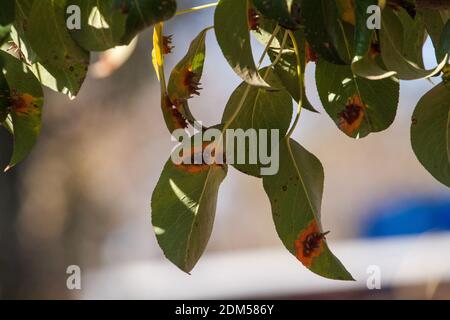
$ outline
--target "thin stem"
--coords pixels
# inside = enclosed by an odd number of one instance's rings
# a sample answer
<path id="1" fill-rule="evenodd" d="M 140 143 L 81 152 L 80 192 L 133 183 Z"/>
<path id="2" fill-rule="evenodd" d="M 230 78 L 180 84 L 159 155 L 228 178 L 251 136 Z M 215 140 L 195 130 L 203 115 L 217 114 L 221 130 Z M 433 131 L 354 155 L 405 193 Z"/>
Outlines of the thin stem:
<path id="1" fill-rule="evenodd" d="M 298 103 L 296 116 L 293 124 L 287 134 L 287 139 L 289 139 L 293 133 L 297 125 L 300 118 L 302 108 L 303 100 L 303 76 L 301 66 L 301 59 L 298 44 L 292 31 L 288 30 L 289 37 L 290 37 L 294 47 L 294 51 L 296 56 L 297 62 L 297 73 L 299 81 L 299 101 Z"/>
<path id="2" fill-rule="evenodd" d="M 216 3 L 211 3 L 194 7 L 187 9 L 179 11 L 176 14 L 177 16 L 193 12 L 217 6 L 218 4 L 218 2 L 214 2 Z"/>

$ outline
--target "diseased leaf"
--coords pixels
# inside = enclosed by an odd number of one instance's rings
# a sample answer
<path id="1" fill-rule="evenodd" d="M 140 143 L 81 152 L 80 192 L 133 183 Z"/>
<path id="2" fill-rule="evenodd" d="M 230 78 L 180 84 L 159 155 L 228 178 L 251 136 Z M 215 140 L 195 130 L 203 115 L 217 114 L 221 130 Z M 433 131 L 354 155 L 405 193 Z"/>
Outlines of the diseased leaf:
<path id="1" fill-rule="evenodd" d="M 175 165 L 170 158 L 165 166 L 152 196 L 151 206 L 152 212 L 152 222 L 159 244 L 167 258 L 185 272 L 190 272 L 204 251 L 211 234 L 214 220 L 219 187 L 226 175 L 227 169 L 225 165 L 211 164 L 185 164 Z M 191 158 L 197 152 L 202 152 L 203 148 L 199 149 L 187 157 Z"/>
<path id="2" fill-rule="evenodd" d="M 276 1 L 266 0 L 253 0 L 252 2 L 256 8 L 264 17 L 275 20 L 277 22 L 282 26 L 289 29 L 294 29 L 298 28 L 300 21 L 300 6 L 298 0 L 280 0 Z"/>
<path id="3" fill-rule="evenodd" d="M 355 57 L 361 57 L 366 55 L 370 48 L 374 30 L 367 27 L 367 21 L 370 16 L 367 12 L 367 8 L 372 5 L 378 5 L 378 0 L 359 0 L 354 2 L 355 6 Z"/>
<path id="4" fill-rule="evenodd" d="M 11 117 L 14 135 L 14 145 L 13 154 L 9 164 L 6 170 L 14 166 L 23 160 L 28 155 L 35 144 L 40 132 L 41 126 L 41 118 L 43 102 L 43 93 L 41 85 L 31 72 L 23 63 L 4 52 L 0 50 L 0 55 L 4 63 L 4 67 L 3 71 L 10 90 L 9 107 L 8 111 Z"/>
<path id="5" fill-rule="evenodd" d="M 255 129 L 257 135 L 261 129 L 267 129 L 267 151 L 271 151 L 271 130 L 275 129 L 279 130 L 279 139 L 283 138 L 286 134 L 292 118 L 293 109 L 292 100 L 288 92 L 284 89 L 277 91 L 269 91 L 255 87 L 243 82 L 237 88 L 231 96 L 225 108 L 221 123 L 227 123 L 231 121 L 228 129 L 242 130 L 251 136 L 253 134 L 247 129 Z M 241 172 L 257 177 L 261 177 L 261 168 L 266 166 L 255 159 L 250 162 L 250 155 L 249 143 L 246 143 L 245 161 L 239 161 L 235 159 L 233 166 Z M 282 84 L 272 70 L 262 69 L 260 73 L 266 79 L 268 83 L 274 87 L 282 88 Z M 260 149 L 257 145 L 251 144 L 254 149 L 251 154 L 256 155 L 260 153 Z M 238 144 L 235 140 L 235 156 L 238 155 L 236 151 Z M 256 136 L 254 141 L 260 141 L 261 137 Z"/>
<path id="6" fill-rule="evenodd" d="M 311 0 L 301 0 L 301 21 L 305 28 L 305 35 L 314 52 L 327 61 L 338 64 L 347 64 L 342 58 L 346 59 L 348 57 L 341 57 L 337 49 L 338 45 L 342 46 L 342 33 L 338 21 L 338 10 L 335 1 L 321 0 L 309 1 Z"/>
<path id="7" fill-rule="evenodd" d="M 65 0 L 58 1 L 44 0 L 37 1 L 23 0 L 16 0 L 17 8 L 17 16 L 15 24 L 15 32 L 13 32 L 13 38 L 29 62 L 33 63 L 31 68 L 36 76 L 42 84 L 54 90 L 69 95 L 72 99 L 77 95 L 86 76 L 89 63 L 89 53 L 77 45 L 70 36 L 66 27 L 65 12 Z M 42 41 L 43 37 L 47 41 Z"/>
<path id="8" fill-rule="evenodd" d="M 12 30 L 11 35 L 13 41 L 16 45 L 25 59 L 30 63 L 37 63 L 37 57 L 33 50 L 32 51 L 31 45 L 27 40 L 25 36 L 25 32 L 28 28 L 29 24 L 29 19 L 31 11 L 32 6 L 35 0 L 15 0 L 16 8 L 15 20 L 13 26 Z"/>
<path id="9" fill-rule="evenodd" d="M 292 139 L 287 138 L 280 141 L 280 171 L 275 175 L 263 177 L 263 185 L 271 203 L 273 217 L 278 235 L 287 249 L 305 266 L 313 272 L 323 277 L 342 280 L 354 280 L 350 274 L 330 250 L 325 238 L 326 234 L 323 230 L 320 221 L 324 176 L 322 165 L 317 158 Z"/>
<path id="10" fill-rule="evenodd" d="M 193 124 L 195 120 L 190 111 L 188 105 L 187 100 L 191 98 L 194 94 L 199 95 L 200 85 L 206 54 L 205 40 L 207 32 L 210 28 L 207 28 L 202 31 L 199 34 L 192 42 L 187 53 L 172 71 L 168 85 L 168 95 L 171 102 L 183 116 L 186 119 Z"/>
<path id="11" fill-rule="evenodd" d="M 442 82 L 424 95 L 419 101 L 413 114 L 411 129 L 411 139 L 412 147 L 418 159 L 421 163 L 435 178 L 446 186 L 450 187 L 450 90 L 445 87 Z"/>
<path id="12" fill-rule="evenodd" d="M 388 69 L 397 73 L 398 78 L 406 80 L 411 80 L 431 77 L 439 73 L 446 63 L 447 57 L 446 57 L 440 62 L 436 68 L 429 70 L 424 70 L 420 65 L 420 61 L 412 61 L 408 60 L 408 55 L 411 60 L 415 59 L 407 54 L 414 45 L 407 41 L 409 31 L 417 32 L 410 28 L 408 30 L 404 28 L 399 17 L 397 17 L 393 11 L 389 9 L 384 9 L 382 16 L 382 27 L 380 33 L 381 49 L 381 53 L 384 63 Z"/>
<path id="13" fill-rule="evenodd" d="M 353 75 L 350 66 L 344 66 L 334 65 L 324 60 L 318 60 L 316 71 L 316 79 L 317 87 L 322 104 L 327 112 L 339 128 L 350 137 L 364 137 L 373 132 L 381 131 L 389 127 L 394 120 L 397 108 L 399 96 L 399 83 L 397 79 L 391 78 L 375 81 L 362 78 Z"/>
<path id="14" fill-rule="evenodd" d="M 81 11 L 81 25 L 79 29 L 77 28 L 70 30 L 70 34 L 81 47 L 88 51 L 103 51 L 112 48 L 121 44 L 121 39 L 125 33 L 126 23 L 126 15 L 119 10 L 113 10 L 113 4 L 114 0 L 67 0 L 66 8 L 74 5 L 79 7 Z"/>
<path id="15" fill-rule="evenodd" d="M 220 47 L 225 58 L 236 73 L 245 81 L 251 85 L 266 88 L 271 88 L 260 76 L 253 58 L 250 39 L 248 19 L 249 3 L 247 0 L 220 0 L 216 9 L 214 17 L 214 27 L 217 40 Z"/>

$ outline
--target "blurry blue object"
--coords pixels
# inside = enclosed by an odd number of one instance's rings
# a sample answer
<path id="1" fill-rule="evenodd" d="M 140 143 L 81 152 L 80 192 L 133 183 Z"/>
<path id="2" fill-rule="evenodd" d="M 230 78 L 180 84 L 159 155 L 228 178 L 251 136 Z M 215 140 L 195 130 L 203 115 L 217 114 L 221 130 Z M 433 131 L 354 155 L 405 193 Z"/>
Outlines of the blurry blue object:
<path id="1" fill-rule="evenodd" d="M 387 202 L 383 203 L 372 210 L 368 218 L 363 221 L 362 229 L 362 237 L 379 237 L 401 235 L 419 234 L 425 232 L 429 232 L 450 231 L 450 197 L 437 199 L 427 198 L 409 198 Z"/>

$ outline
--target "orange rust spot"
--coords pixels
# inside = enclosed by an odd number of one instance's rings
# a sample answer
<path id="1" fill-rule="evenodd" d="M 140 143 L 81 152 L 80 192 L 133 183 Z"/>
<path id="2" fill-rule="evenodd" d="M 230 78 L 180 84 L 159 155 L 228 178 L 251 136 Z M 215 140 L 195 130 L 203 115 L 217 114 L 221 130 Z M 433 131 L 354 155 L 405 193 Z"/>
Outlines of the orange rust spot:
<path id="1" fill-rule="evenodd" d="M 248 9 L 248 18 L 249 30 L 252 31 L 258 31 L 259 33 L 260 16 L 256 10 L 253 7 Z"/>
<path id="2" fill-rule="evenodd" d="M 306 42 L 305 48 L 306 54 L 306 63 L 311 62 L 316 62 L 318 61 L 318 57 L 316 53 L 315 53 L 310 45 Z"/>
<path id="3" fill-rule="evenodd" d="M 295 242 L 296 256 L 307 268 L 311 267 L 314 258 L 318 257 L 323 252 L 324 248 L 325 236 L 329 232 L 323 233 L 321 232 L 315 220 L 312 220 L 306 229 L 305 229 L 299 234 L 298 238 Z"/>
<path id="4" fill-rule="evenodd" d="M 348 135 L 352 135 L 352 133 L 360 127 L 364 117 L 365 112 L 364 111 L 365 107 L 362 102 L 359 96 L 354 96 L 349 98 L 345 106 L 345 109 L 338 114 L 339 118 L 338 124 L 340 129 L 344 131 Z"/>
<path id="5" fill-rule="evenodd" d="M 182 154 L 182 158 L 183 160 L 181 164 L 176 165 L 177 168 L 181 169 L 190 173 L 198 173 L 206 170 L 210 168 L 210 166 L 223 166 L 223 164 L 216 163 L 216 151 L 215 147 L 214 142 L 205 142 L 200 146 L 196 145 L 192 146 L 190 151 L 186 154 Z M 205 154 L 210 154 L 212 158 L 210 159 L 204 159 L 204 151 L 208 148 L 212 148 L 212 150 Z"/>
<path id="6" fill-rule="evenodd" d="M 26 93 L 22 94 L 18 94 L 13 92 L 11 99 L 12 111 L 18 114 L 28 114 L 33 111 L 37 110 L 38 106 L 34 103 L 36 99 L 32 96 Z"/>
<path id="7" fill-rule="evenodd" d="M 168 35 L 170 36 L 163 36 L 162 39 L 162 51 L 164 55 L 170 54 L 174 48 L 174 46 L 172 46 L 172 39 L 173 35 Z"/>

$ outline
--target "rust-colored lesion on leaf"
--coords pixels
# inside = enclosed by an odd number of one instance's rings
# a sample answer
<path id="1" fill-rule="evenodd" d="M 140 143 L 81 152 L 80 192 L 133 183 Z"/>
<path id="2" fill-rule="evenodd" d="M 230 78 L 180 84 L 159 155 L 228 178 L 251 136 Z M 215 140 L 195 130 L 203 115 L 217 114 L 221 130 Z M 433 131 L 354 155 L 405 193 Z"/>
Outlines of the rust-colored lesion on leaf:
<path id="1" fill-rule="evenodd" d="M 317 62 L 318 60 L 318 56 L 316 52 L 314 51 L 313 50 L 311 46 L 310 46 L 308 42 L 306 42 L 305 45 L 306 63 L 306 64 L 310 62 Z"/>
<path id="2" fill-rule="evenodd" d="M 197 173 L 202 172 L 208 170 L 212 166 L 216 166 L 223 167 L 225 162 L 224 157 L 224 153 L 222 149 L 223 161 L 217 162 L 216 151 L 217 150 L 215 142 L 205 142 L 201 145 L 196 145 L 192 146 L 190 151 L 186 154 L 181 155 L 182 160 L 182 164 L 177 164 L 176 167 L 187 172 L 192 173 Z M 209 159 L 205 159 L 206 153 L 212 157 Z M 208 152 L 204 152 L 208 149 Z"/>
<path id="3" fill-rule="evenodd" d="M 169 35 L 167 36 L 162 36 L 162 53 L 165 55 L 172 53 L 172 51 L 175 47 L 172 44 L 173 35 Z"/>
<path id="4" fill-rule="evenodd" d="M 248 10 L 248 19 L 249 31 L 254 31 L 259 32 L 260 18 L 260 16 L 256 9 L 252 7 L 251 6 Z"/>
<path id="5" fill-rule="evenodd" d="M 369 51 L 369 57 L 372 59 L 374 59 L 381 55 L 381 48 L 380 43 L 378 40 L 374 39 L 371 43 Z"/>
<path id="6" fill-rule="evenodd" d="M 325 237 L 329 232 L 322 233 L 316 221 L 317 220 L 312 220 L 309 224 L 307 228 L 301 231 L 295 243 L 296 256 L 308 269 L 312 265 L 314 258 L 320 256 L 324 249 Z"/>
<path id="7" fill-rule="evenodd" d="M 194 72 L 191 67 L 190 67 L 183 70 L 183 74 L 182 79 L 184 88 L 187 90 L 189 98 L 192 98 L 194 94 L 195 95 L 200 95 L 200 90 L 203 89 L 199 86 L 202 84 L 198 81 L 200 81 L 200 75 Z"/>
<path id="8" fill-rule="evenodd" d="M 337 115 L 339 116 L 338 123 L 339 128 L 348 135 L 352 135 L 355 130 L 359 129 L 364 118 L 365 112 L 365 106 L 362 102 L 360 97 L 356 95 L 348 99 L 344 109 Z"/>
<path id="9" fill-rule="evenodd" d="M 12 90 L 11 101 L 11 111 L 17 114 L 18 115 L 30 115 L 34 113 L 38 113 L 39 111 L 39 107 L 37 103 L 36 102 L 37 99 L 31 95 L 27 93 L 18 93 L 14 90 Z"/>
<path id="10" fill-rule="evenodd" d="M 187 128 L 188 124 L 187 121 L 181 113 L 171 101 L 167 94 L 162 97 L 162 107 L 164 114 L 168 115 L 170 119 L 167 120 L 171 122 L 173 130 L 178 129 L 182 129 Z"/>

